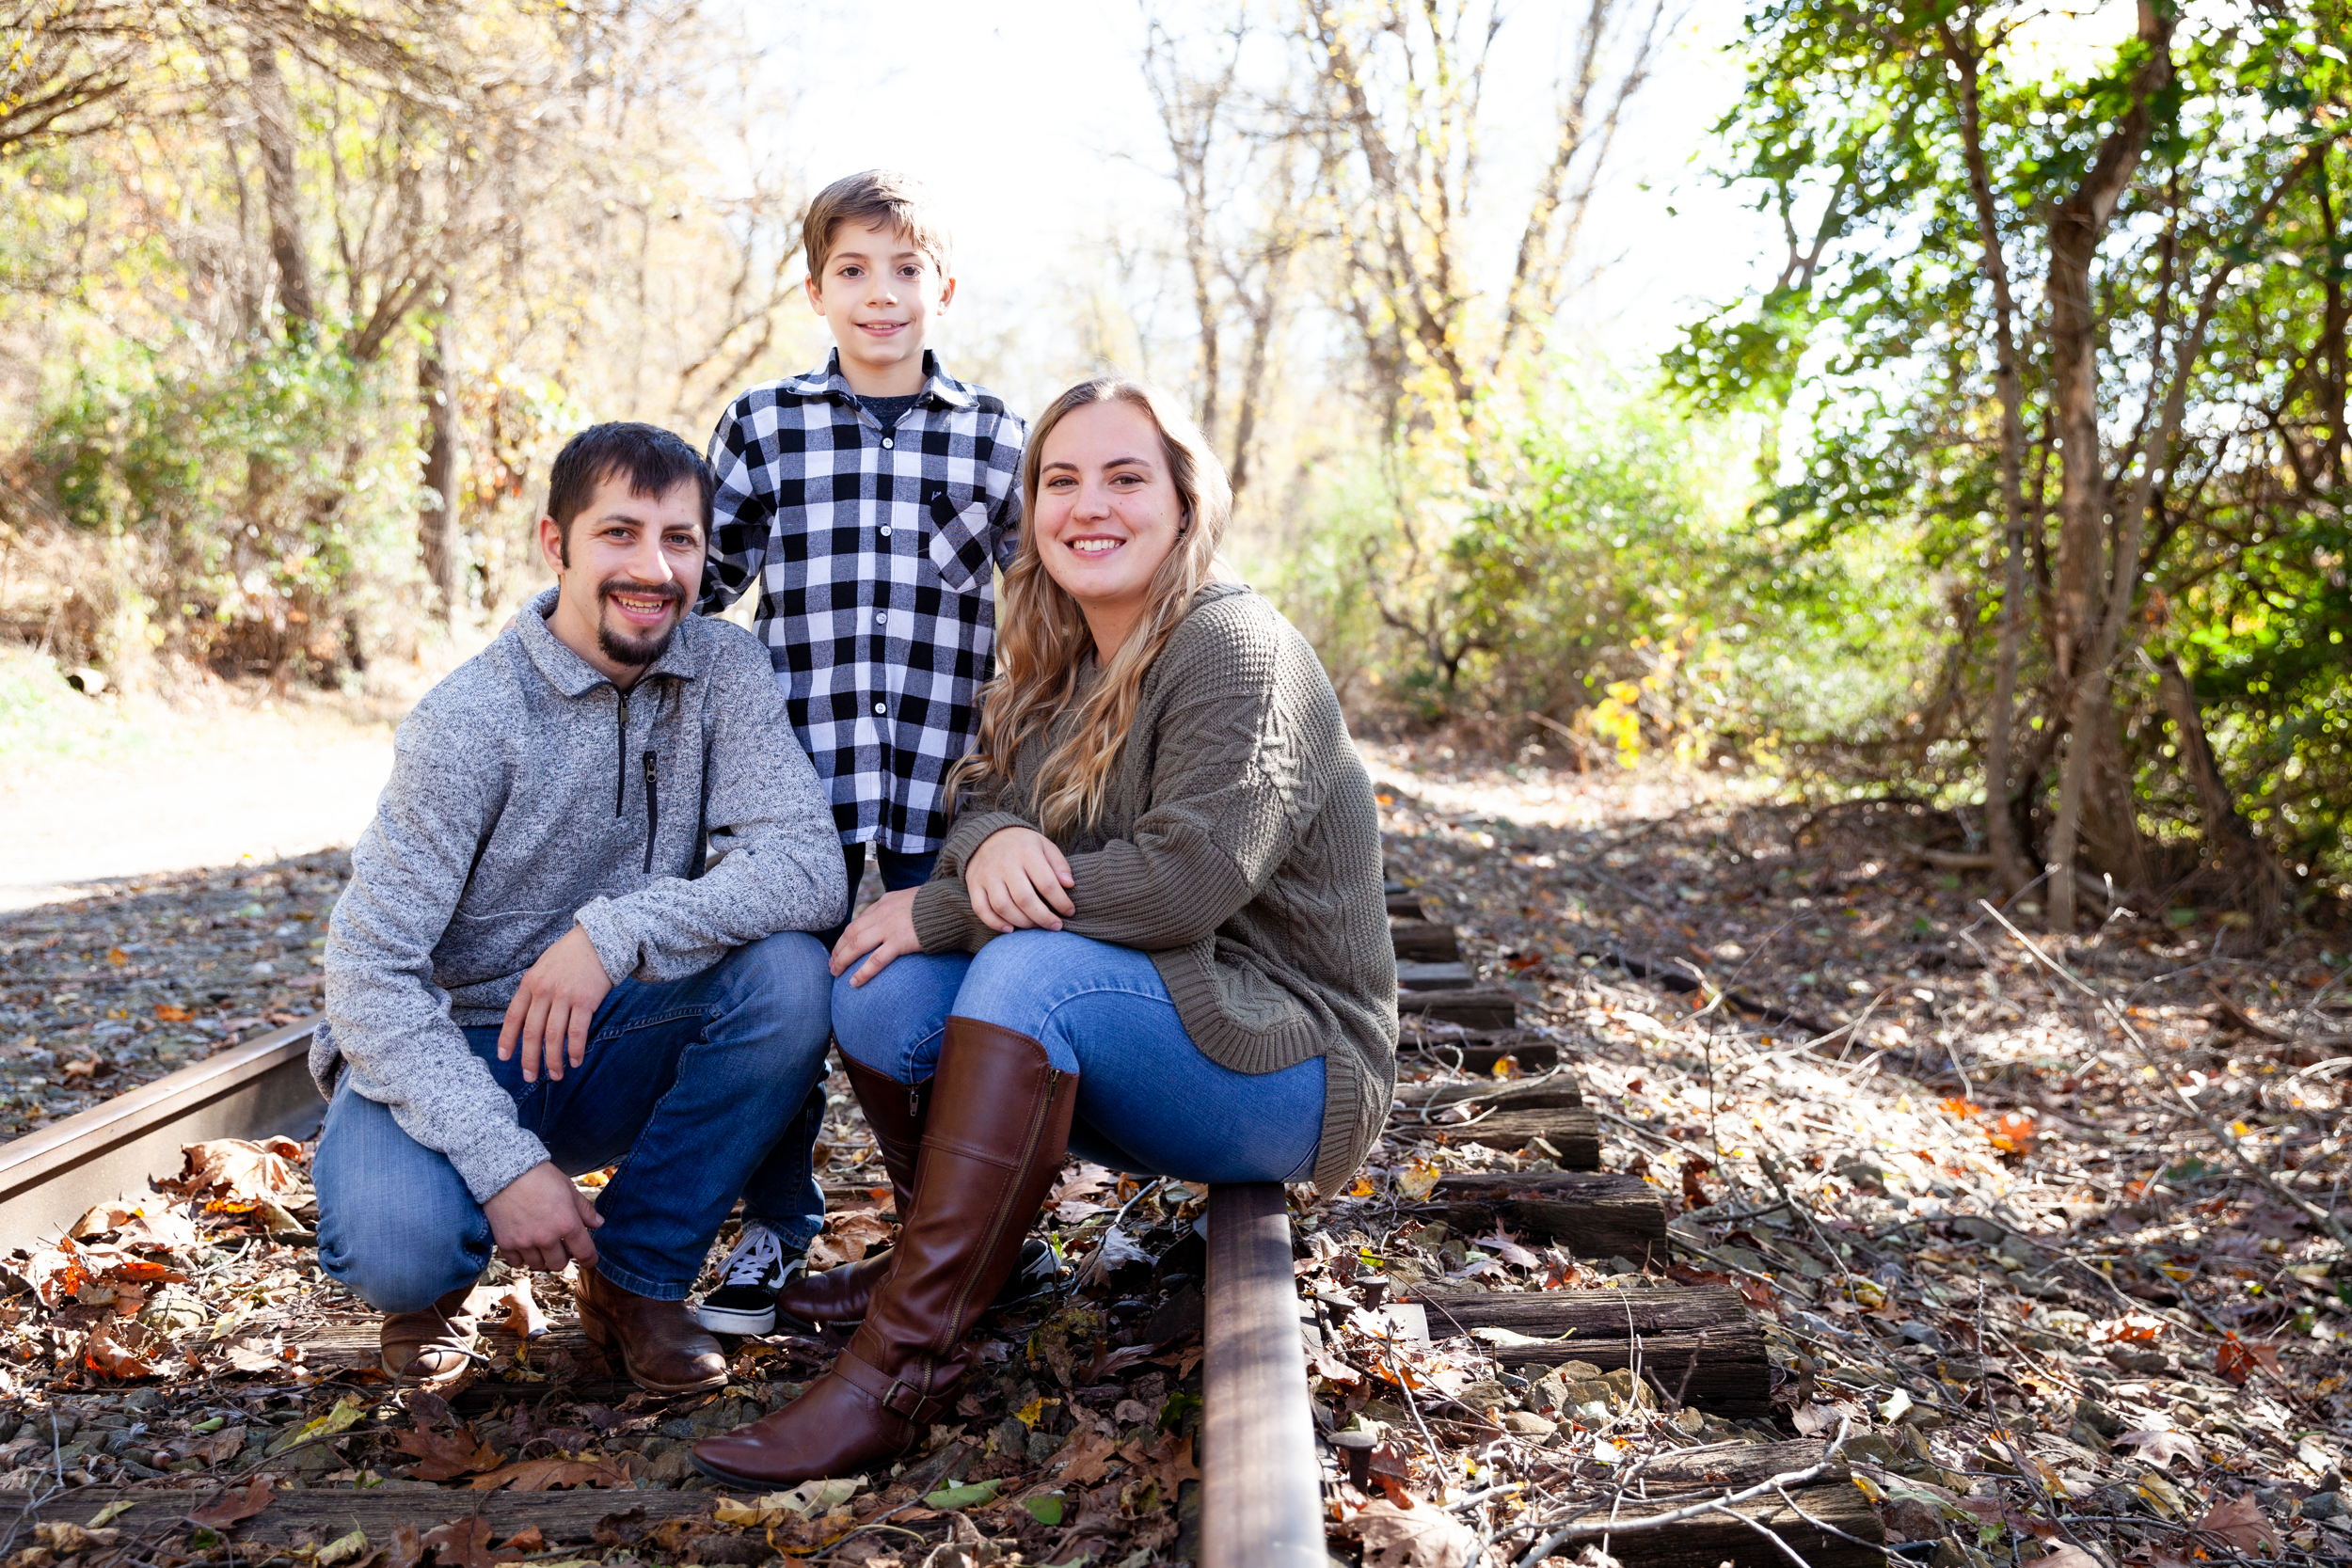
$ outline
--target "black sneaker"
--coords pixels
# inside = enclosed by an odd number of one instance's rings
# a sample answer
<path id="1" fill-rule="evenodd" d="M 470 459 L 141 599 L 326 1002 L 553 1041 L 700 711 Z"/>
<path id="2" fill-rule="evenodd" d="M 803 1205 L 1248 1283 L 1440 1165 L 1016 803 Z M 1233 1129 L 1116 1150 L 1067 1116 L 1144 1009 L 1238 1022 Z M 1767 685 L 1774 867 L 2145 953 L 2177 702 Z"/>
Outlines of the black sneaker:
<path id="1" fill-rule="evenodd" d="M 714 1333 L 745 1336 L 767 1335 L 774 1330 L 776 1296 L 783 1287 L 805 1267 L 805 1258 L 793 1254 L 769 1227 L 755 1221 L 745 1224 L 738 1243 L 719 1270 L 719 1284 L 695 1307 L 694 1315 L 703 1327 Z"/>

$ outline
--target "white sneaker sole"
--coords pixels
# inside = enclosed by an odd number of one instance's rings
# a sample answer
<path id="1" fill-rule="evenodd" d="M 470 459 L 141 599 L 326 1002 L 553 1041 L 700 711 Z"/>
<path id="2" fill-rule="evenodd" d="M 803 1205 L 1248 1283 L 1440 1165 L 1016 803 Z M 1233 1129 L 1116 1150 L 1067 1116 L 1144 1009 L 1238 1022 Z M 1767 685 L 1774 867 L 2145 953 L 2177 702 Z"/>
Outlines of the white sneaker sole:
<path id="1" fill-rule="evenodd" d="M 773 1332 L 776 1315 L 772 1307 L 758 1312 L 713 1307 L 699 1303 L 694 1309 L 695 1320 L 706 1329 L 714 1333 L 742 1336 L 762 1336 Z"/>

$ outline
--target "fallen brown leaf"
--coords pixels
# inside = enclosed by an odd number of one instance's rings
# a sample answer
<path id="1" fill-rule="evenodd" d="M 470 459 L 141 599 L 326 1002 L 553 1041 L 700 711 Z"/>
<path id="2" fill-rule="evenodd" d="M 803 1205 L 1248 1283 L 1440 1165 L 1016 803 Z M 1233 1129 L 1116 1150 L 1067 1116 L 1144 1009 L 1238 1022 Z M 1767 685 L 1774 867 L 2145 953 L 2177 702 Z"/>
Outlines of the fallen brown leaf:
<path id="1" fill-rule="evenodd" d="M 461 1427 L 448 1433 L 421 1430 L 401 1431 L 394 1434 L 394 1448 L 419 1459 L 413 1472 L 417 1480 L 445 1481 L 466 1474 L 495 1470 L 503 1461 L 498 1450 L 478 1441 L 470 1431 Z"/>
<path id="2" fill-rule="evenodd" d="M 146 1378 L 159 1375 L 159 1360 L 167 1351 L 167 1340 L 160 1333 L 130 1320 L 119 1319 L 101 1323 L 91 1331 L 83 1352 L 83 1365 L 102 1377 L 112 1379 Z"/>
<path id="3" fill-rule="evenodd" d="M 189 1196 L 208 1195 L 214 1207 L 240 1206 L 252 1207 L 295 1185 L 295 1177 L 290 1161 L 300 1157 L 300 1146 L 289 1138 L 278 1137 L 260 1142 L 236 1139 L 211 1140 L 183 1147 L 183 1174 L 167 1187 Z"/>
<path id="4" fill-rule="evenodd" d="M 493 1551 L 490 1545 L 492 1528 L 486 1520 L 477 1516 L 464 1521 L 455 1521 L 442 1526 L 422 1536 L 422 1545 L 435 1551 L 441 1568 L 492 1568 L 498 1564 L 516 1560 L 520 1554 Z"/>
<path id="5" fill-rule="evenodd" d="M 1065 1443 L 1052 1463 L 1060 1465 L 1060 1483 L 1074 1486 L 1090 1484 L 1104 1476 L 1111 1461 L 1119 1456 L 1117 1440 L 1089 1429 L 1077 1432 Z"/>
<path id="6" fill-rule="evenodd" d="M 549 1331 L 549 1320 L 535 1299 L 528 1275 L 517 1274 L 495 1299 L 495 1305 L 502 1312 L 505 1329 L 520 1338 L 531 1339 L 543 1336 Z"/>
<path id="7" fill-rule="evenodd" d="M 508 1487 L 516 1492 L 535 1492 L 568 1487 L 629 1488 L 634 1482 L 628 1469 L 617 1459 L 597 1455 L 574 1458 L 554 1457 L 518 1462 L 478 1477 L 471 1484 L 473 1490 L 484 1491 Z"/>
<path id="8" fill-rule="evenodd" d="M 811 1266 L 833 1267 L 844 1262 L 863 1259 L 871 1248 L 888 1242 L 894 1233 L 892 1226 L 872 1210 L 849 1210 L 827 1215 L 822 1233 L 811 1243 L 807 1255 Z"/>
<path id="9" fill-rule="evenodd" d="M 2281 1555 L 2281 1541 L 2251 1495 L 2215 1503 L 2196 1524 L 2196 1529 L 2220 1537 L 2242 1554 L 2252 1555 L 2261 1552 L 2275 1557 Z"/>
<path id="10" fill-rule="evenodd" d="M 1349 1521 L 1364 1546 L 1363 1568 L 1463 1568 L 1480 1541 L 1477 1533 L 1439 1508 L 1426 1504 L 1406 1509 L 1385 1497 L 1369 1504 Z"/>
<path id="11" fill-rule="evenodd" d="M 268 1477 L 255 1477 L 243 1493 L 227 1492 L 188 1516 L 194 1524 L 220 1531 L 256 1516 L 264 1511 L 272 1501 L 273 1483 Z"/>

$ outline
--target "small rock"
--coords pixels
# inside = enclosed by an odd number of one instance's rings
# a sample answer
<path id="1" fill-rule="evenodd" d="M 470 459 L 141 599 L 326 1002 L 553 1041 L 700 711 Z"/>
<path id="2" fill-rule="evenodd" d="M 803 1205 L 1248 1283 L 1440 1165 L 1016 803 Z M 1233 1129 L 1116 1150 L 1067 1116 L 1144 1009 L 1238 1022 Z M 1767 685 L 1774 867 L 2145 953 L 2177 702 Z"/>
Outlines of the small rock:
<path id="1" fill-rule="evenodd" d="M 2315 1493 L 2302 1500 L 2301 1514 L 2306 1520 L 2322 1521 L 2345 1517 L 2352 1513 L 2352 1505 L 2347 1505 L 2341 1492 L 2330 1491 Z"/>
<path id="2" fill-rule="evenodd" d="M 1515 1434 L 1541 1439 L 1550 1436 L 1557 1429 L 1557 1423 L 1538 1416 L 1522 1411 L 1509 1411 L 1502 1416 L 1502 1424 L 1504 1430 Z"/>
<path id="3" fill-rule="evenodd" d="M 654 1460 L 648 1473 L 650 1480 L 661 1486 L 675 1486 L 697 1475 L 689 1451 L 683 1446 L 662 1454 Z"/>

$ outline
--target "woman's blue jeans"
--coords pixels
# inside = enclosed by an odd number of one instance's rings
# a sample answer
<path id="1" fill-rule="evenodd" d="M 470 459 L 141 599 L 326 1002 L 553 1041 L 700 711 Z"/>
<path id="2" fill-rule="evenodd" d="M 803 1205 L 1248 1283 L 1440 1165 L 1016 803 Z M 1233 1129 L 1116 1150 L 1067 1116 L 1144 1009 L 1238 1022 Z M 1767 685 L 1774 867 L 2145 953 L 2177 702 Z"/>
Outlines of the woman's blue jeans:
<path id="1" fill-rule="evenodd" d="M 680 982 L 616 984 L 596 1011 L 583 1065 L 525 1083 L 518 1061 L 497 1060 L 497 1026 L 466 1029 L 468 1043 L 515 1101 L 518 1124 L 543 1140 L 554 1164 L 569 1175 L 618 1164 L 596 1204 L 604 1224 L 593 1233 L 601 1275 L 624 1290 L 659 1300 L 683 1300 L 704 1266 L 710 1243 L 739 1196 L 792 1245 L 805 1245 L 822 1226 L 823 1200 L 810 1171 L 808 1132 L 795 1114 L 825 1070 L 829 976 L 824 949 L 808 933 L 782 933 L 735 950 L 714 967 Z M 477 1278 L 495 1250 L 489 1222 L 446 1157 L 408 1137 L 388 1108 L 355 1092 L 347 1072 L 330 1102 L 312 1173 L 320 1207 L 319 1251 L 324 1270 L 381 1312 L 415 1311 Z"/>
<path id="2" fill-rule="evenodd" d="M 935 1072 L 946 1020 L 953 1013 L 1038 1039 L 1055 1067 L 1081 1074 L 1070 1151 L 1118 1170 L 1212 1183 L 1304 1180 L 1311 1170 L 1325 1107 L 1325 1066 L 1319 1057 L 1265 1074 L 1248 1074 L 1212 1061 L 1191 1041 L 1149 956 L 1065 932 L 1024 930 L 994 938 L 976 957 L 914 954 L 896 958 L 864 987 L 852 987 L 847 974 L 834 983 L 832 1013 L 837 1045 L 864 1065 L 907 1085 L 926 1081 Z"/>

